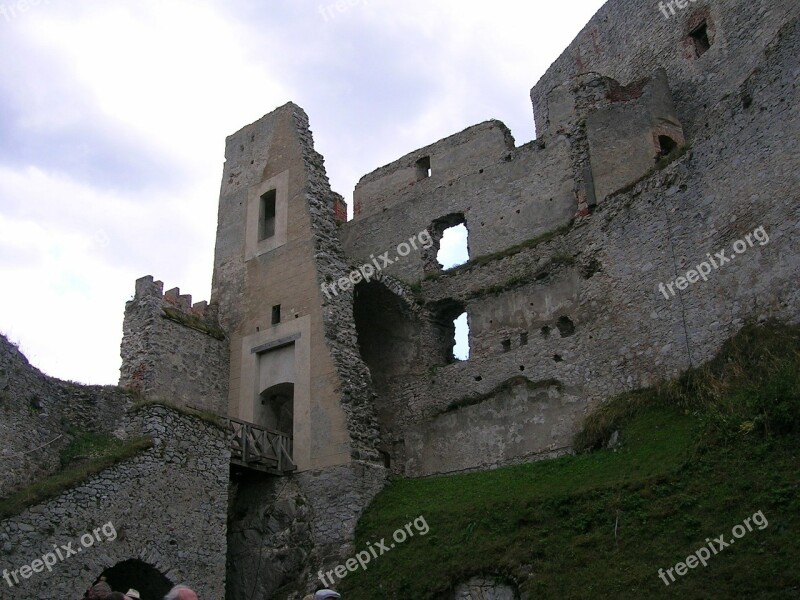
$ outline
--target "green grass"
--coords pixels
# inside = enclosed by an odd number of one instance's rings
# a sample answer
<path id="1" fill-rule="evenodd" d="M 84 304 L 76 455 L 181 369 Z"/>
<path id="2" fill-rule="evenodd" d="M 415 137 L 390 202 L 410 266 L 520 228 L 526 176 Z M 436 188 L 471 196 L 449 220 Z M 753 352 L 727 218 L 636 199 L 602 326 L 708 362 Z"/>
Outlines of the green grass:
<path id="1" fill-rule="evenodd" d="M 0 520 L 20 513 L 26 508 L 40 503 L 56 496 L 106 469 L 135 456 L 153 446 L 151 438 L 140 438 L 125 442 L 109 440 L 109 436 L 83 433 L 78 435 L 61 453 L 62 464 L 73 463 L 76 458 L 81 457 L 87 460 L 66 467 L 59 472 L 24 489 L 6 498 L 0 499 Z"/>
<path id="2" fill-rule="evenodd" d="M 800 329 L 771 323 L 747 327 L 726 345 L 716 359 L 671 383 L 612 399 L 589 418 L 579 439 L 585 452 L 560 459 L 478 473 L 413 480 L 396 479 L 376 498 L 358 523 L 356 549 L 392 535 L 393 531 L 423 514 L 431 530 L 425 537 L 415 536 L 343 580 L 338 587 L 349 600 L 396 598 L 430 599 L 447 598 L 456 584 L 475 575 L 493 575 L 518 582 L 529 598 L 788 598 L 800 594 L 800 499 L 799 448 L 800 384 Z M 761 510 L 770 526 L 752 532 L 667 588 L 658 576 L 658 568 L 670 568 L 705 544 L 705 539 L 730 534 L 732 527 Z M 621 431 L 620 448 L 588 451 L 602 446 L 613 430 Z"/>

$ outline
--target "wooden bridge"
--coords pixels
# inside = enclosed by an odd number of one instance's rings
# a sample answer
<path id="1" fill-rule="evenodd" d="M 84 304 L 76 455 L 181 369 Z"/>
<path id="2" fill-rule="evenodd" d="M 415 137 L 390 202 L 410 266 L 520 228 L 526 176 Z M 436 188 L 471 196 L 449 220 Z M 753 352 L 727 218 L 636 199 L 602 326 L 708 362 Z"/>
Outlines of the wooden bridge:
<path id="1" fill-rule="evenodd" d="M 286 434 L 233 418 L 228 418 L 231 448 L 231 462 L 242 467 L 257 470 L 276 475 L 283 475 L 293 471 L 297 468 L 292 459 L 292 438 Z"/>

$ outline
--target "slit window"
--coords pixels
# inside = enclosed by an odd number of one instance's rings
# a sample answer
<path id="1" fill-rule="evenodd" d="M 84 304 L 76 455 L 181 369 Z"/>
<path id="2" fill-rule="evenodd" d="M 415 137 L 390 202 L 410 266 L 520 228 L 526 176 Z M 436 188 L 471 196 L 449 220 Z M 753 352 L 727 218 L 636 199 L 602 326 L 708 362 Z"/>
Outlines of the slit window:
<path id="1" fill-rule="evenodd" d="M 272 325 L 280 324 L 281 320 L 281 305 L 276 305 L 272 307 L 272 319 L 271 321 Z"/>
<path id="2" fill-rule="evenodd" d="M 705 20 L 701 24 L 690 32 L 689 37 L 693 40 L 696 56 L 698 57 L 702 56 L 705 52 L 709 50 L 711 46 L 708 30 L 708 26 Z"/>
<path id="3" fill-rule="evenodd" d="M 469 338 L 469 327 L 467 313 L 463 312 L 458 318 L 454 320 L 454 325 L 455 333 L 454 337 L 453 356 L 456 361 L 464 361 L 468 360 L 470 355 Z"/>
<path id="4" fill-rule="evenodd" d="M 271 190 L 261 196 L 259 214 L 259 241 L 273 237 L 275 233 L 276 203 L 276 190 Z"/>
<path id="5" fill-rule="evenodd" d="M 417 181 L 431 177 L 432 173 L 431 162 L 430 156 L 427 156 L 420 159 L 416 162 L 417 174 Z"/>

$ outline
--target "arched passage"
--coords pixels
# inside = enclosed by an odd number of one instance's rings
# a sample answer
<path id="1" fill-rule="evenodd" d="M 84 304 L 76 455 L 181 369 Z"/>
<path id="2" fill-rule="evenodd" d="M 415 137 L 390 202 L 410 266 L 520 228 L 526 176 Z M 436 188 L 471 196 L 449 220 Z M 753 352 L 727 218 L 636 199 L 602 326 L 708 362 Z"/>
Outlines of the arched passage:
<path id="1" fill-rule="evenodd" d="M 105 577 L 108 583 L 114 591 L 126 592 L 132 588 L 138 590 L 142 600 L 161 600 L 175 584 L 153 566 L 136 559 L 131 559 L 116 564 L 102 573 L 100 577 Z"/>
<path id="2" fill-rule="evenodd" d="M 262 421 L 266 427 L 279 431 L 291 437 L 293 433 L 294 395 L 294 383 L 281 383 L 272 386 L 264 390 L 260 394 L 260 400 L 263 413 L 263 417 Z"/>

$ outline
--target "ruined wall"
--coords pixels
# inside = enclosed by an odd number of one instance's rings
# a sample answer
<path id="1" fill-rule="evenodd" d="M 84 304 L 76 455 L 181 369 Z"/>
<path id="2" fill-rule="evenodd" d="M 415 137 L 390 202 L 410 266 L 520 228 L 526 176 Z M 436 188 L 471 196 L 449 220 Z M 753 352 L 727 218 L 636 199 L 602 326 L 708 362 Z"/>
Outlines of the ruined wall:
<path id="1" fill-rule="evenodd" d="M 162 282 L 153 280 L 152 275 L 137 279 L 134 298 L 126 303 L 121 348 L 122 363 L 120 385 L 139 392 L 148 398 L 162 399 L 174 405 L 192 408 L 227 416 L 228 356 L 225 334 L 217 323 L 215 307 L 203 302 L 192 304 L 191 295 L 181 295 L 178 287 L 164 293 Z"/>
<path id="2" fill-rule="evenodd" d="M 395 470 L 413 476 L 502 464 L 567 447 L 583 413 L 608 396 L 668 378 L 711 357 L 748 319 L 798 319 L 798 291 L 793 279 L 798 269 L 797 136 L 797 7 L 779 1 L 754 5 L 735 2 L 715 5 L 710 14 L 711 47 L 702 56 L 688 55 L 684 44 L 687 24 L 676 18 L 669 23 L 678 33 L 669 33 L 651 12 L 655 6 L 612 0 L 534 90 L 534 98 L 551 104 L 539 128 L 546 150 L 566 136 L 573 141 L 560 165 L 576 183 L 573 207 L 581 208 L 581 192 L 589 183 L 600 190 L 594 207 L 580 211 L 575 224 L 537 242 L 538 222 L 523 224 L 518 233 L 533 241 L 420 282 L 415 305 L 429 316 L 409 318 L 421 338 L 415 347 L 398 349 L 399 356 L 420 356 L 420 363 L 372 377 L 380 382 L 379 419 Z M 413 215 L 451 212 L 448 194 L 440 188 L 413 191 L 417 183 L 400 192 L 403 201 L 388 205 L 381 218 L 366 216 L 349 223 L 342 241 L 355 258 L 383 251 L 386 237 L 405 239 L 419 227 Z M 448 307 L 466 310 L 470 318 L 470 360 L 449 363 L 439 354 L 420 351 L 434 346 L 448 330 L 430 325 L 455 314 Z M 505 247 L 518 239 L 505 236 L 505 195 L 541 196 L 543 190 L 511 179 L 497 181 L 495 216 L 482 231 L 469 219 L 470 258 L 478 258 L 473 241 L 490 233 Z M 564 66 L 574 64 L 575 48 L 592 40 L 617 39 L 622 28 L 629 34 L 628 45 L 616 44 L 613 57 L 590 67 L 600 72 L 577 75 Z M 659 289 L 723 249 L 736 260 L 666 296 Z M 658 132 L 687 137 L 691 145 L 686 154 L 667 166 L 656 164 Z M 422 263 L 411 255 L 391 273 L 413 284 L 422 272 Z M 664 64 L 676 99 L 674 107 L 656 68 Z M 760 31 L 756 41 L 746 44 L 736 27 Z M 750 234 L 750 243 L 740 255 L 733 252 L 733 244 Z M 462 190 L 461 204 L 471 205 L 478 190 Z M 516 389 L 549 389 L 548 394 L 507 392 Z M 642 36 L 644 22 L 653 27 L 653 35 Z M 603 72 L 625 49 L 626 58 Z M 404 225 L 393 213 L 410 215 Z"/>
<path id="3" fill-rule="evenodd" d="M 174 583 L 186 583 L 196 590 L 201 598 L 224 598 L 229 455 L 225 431 L 195 417 L 184 416 L 164 407 L 151 406 L 126 416 L 123 428 L 128 436 L 147 435 L 155 441 L 153 448 L 102 472 L 47 502 L 31 507 L 15 517 L 0 521 L 0 543 L 3 547 L 1 568 L 13 572 L 52 551 L 53 547 L 71 544 L 78 554 L 65 557 L 49 570 L 37 571 L 11 588 L 5 580 L 0 587 L 0 598 L 31 600 L 38 598 L 79 598 L 105 570 L 124 561 L 136 559 L 154 567 Z M 108 523 L 112 524 L 117 537 L 104 534 L 89 547 L 83 547 L 80 537 Z"/>
<path id="4" fill-rule="evenodd" d="M 0 465 L 4 473 L 0 480 L 0 497 L 4 497 L 61 469 L 60 453 L 78 433 L 87 431 L 108 433 L 117 428 L 124 412 L 132 403 L 131 393 L 112 386 L 84 386 L 48 377 L 32 366 L 20 351 L 0 334 L 0 450 Z"/>
<path id="5" fill-rule="evenodd" d="M 261 476 L 254 473 L 238 473 L 234 475 L 228 535 L 228 580 L 227 597 L 231 600 L 250 596 L 255 591 L 256 597 L 274 598 L 299 597 L 316 590 L 320 583 L 317 577 L 319 569 L 329 570 L 354 554 L 353 543 L 356 524 L 363 509 L 385 484 L 386 470 L 378 466 L 356 463 L 279 478 Z"/>
<path id="6" fill-rule="evenodd" d="M 662 13 L 657 2 L 641 2 L 637 0 L 611 0 L 603 6 L 533 88 L 531 94 L 538 137 L 548 140 L 557 134 L 559 120 L 563 113 L 553 101 L 556 88 L 582 73 L 595 72 L 624 83 L 639 81 L 660 67 L 665 69 L 673 92 L 678 114 L 685 127 L 696 130 L 704 128 L 703 114 L 728 94 L 738 92 L 738 87 L 763 59 L 764 49 L 783 24 L 798 12 L 795 0 L 732 0 L 724 2 L 696 0 L 667 18 Z M 706 21 L 711 48 L 699 57 L 690 32 Z"/>
<path id="7" fill-rule="evenodd" d="M 564 137 L 543 148 L 535 142 L 516 149 L 508 129 L 497 120 L 475 126 L 405 157 L 362 178 L 354 194 L 357 210 L 353 220 L 342 226 L 342 243 L 347 254 L 354 263 L 369 263 L 371 254 L 377 256 L 387 251 L 395 262 L 383 272 L 411 282 L 440 269 L 435 260 L 438 241 L 431 254 L 416 250 L 406 257 L 399 257 L 396 251 L 398 244 L 427 229 L 433 229 L 434 222 L 450 215 L 461 215 L 470 233 L 469 254 L 471 258 L 498 251 L 568 222 L 577 209 L 573 180 L 568 169 L 571 142 Z M 419 157 L 430 157 L 431 176 L 415 181 L 413 176 Z"/>

